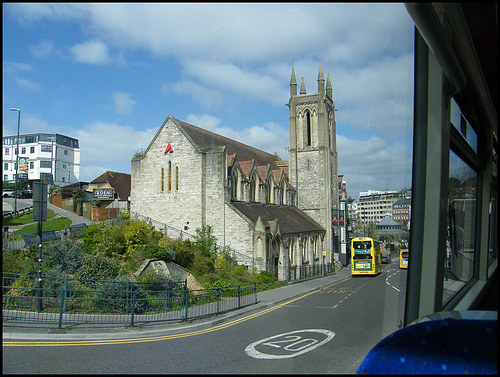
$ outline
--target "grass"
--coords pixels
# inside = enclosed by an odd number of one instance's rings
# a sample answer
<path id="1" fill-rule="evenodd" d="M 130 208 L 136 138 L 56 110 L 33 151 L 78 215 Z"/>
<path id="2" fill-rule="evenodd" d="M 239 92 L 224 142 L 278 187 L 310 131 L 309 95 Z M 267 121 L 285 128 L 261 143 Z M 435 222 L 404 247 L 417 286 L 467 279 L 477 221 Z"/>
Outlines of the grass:
<path id="1" fill-rule="evenodd" d="M 32 233 L 36 233 L 37 229 L 37 222 L 33 222 L 33 214 L 32 213 L 26 214 L 20 216 L 15 219 L 14 218 L 3 221 L 3 226 L 23 226 L 19 230 L 15 231 L 15 239 L 21 239 L 21 235 L 26 234 Z M 68 227 L 72 224 L 72 220 L 65 217 L 57 217 L 56 213 L 50 210 L 47 210 L 47 221 L 43 221 L 42 228 L 44 231 L 49 230 L 60 230 L 64 229 Z"/>

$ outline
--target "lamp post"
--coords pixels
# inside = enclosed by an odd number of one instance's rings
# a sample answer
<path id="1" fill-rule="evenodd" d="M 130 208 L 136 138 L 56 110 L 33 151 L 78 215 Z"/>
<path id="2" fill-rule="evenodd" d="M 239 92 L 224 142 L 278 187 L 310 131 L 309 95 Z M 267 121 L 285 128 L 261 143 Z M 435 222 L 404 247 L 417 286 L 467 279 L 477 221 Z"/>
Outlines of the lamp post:
<path id="1" fill-rule="evenodd" d="M 19 155 L 19 143 L 20 123 L 20 114 L 21 110 L 17 108 L 10 108 L 9 110 L 18 112 L 18 117 L 17 138 L 17 143 L 16 164 L 15 185 L 14 197 L 15 199 L 14 208 L 14 218 L 17 218 L 17 183 L 18 175 Z"/>

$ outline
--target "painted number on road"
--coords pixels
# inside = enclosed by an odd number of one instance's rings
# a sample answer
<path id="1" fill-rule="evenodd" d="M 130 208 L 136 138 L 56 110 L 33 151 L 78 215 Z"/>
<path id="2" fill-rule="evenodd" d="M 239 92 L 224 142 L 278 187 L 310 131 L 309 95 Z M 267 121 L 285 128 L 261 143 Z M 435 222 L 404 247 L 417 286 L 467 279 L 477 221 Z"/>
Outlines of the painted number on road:
<path id="1" fill-rule="evenodd" d="M 247 346 L 245 350 L 248 356 L 259 359 L 284 359 L 298 356 L 313 350 L 322 345 L 330 341 L 335 335 L 333 331 L 318 329 L 309 329 L 305 330 L 299 330 L 273 336 L 253 343 Z"/>

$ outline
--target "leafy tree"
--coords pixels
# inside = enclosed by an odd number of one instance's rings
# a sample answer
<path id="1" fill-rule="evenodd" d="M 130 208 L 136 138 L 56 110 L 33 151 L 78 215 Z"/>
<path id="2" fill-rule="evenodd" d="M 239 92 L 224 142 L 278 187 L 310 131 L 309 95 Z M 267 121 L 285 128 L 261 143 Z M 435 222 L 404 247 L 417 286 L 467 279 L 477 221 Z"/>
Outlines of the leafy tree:
<path id="1" fill-rule="evenodd" d="M 197 248 L 203 256 L 208 257 L 213 257 L 215 260 L 216 250 L 216 244 L 217 238 L 213 235 L 213 231 L 212 226 L 206 225 L 201 228 L 197 228 L 195 232 L 196 232 L 195 239 L 195 244 Z"/>

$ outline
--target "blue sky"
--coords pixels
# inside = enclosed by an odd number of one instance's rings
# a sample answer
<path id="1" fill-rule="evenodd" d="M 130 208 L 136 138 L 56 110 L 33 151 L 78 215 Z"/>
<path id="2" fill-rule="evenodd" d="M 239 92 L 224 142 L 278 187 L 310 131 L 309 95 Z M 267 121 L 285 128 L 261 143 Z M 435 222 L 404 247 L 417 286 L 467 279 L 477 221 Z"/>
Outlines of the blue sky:
<path id="1" fill-rule="evenodd" d="M 17 133 L 17 113 L 7 110 L 11 107 L 21 108 L 21 133 L 56 132 L 79 139 L 81 151 L 80 181 L 90 181 L 108 170 L 130 173 L 130 160 L 135 152 L 147 146 L 170 112 L 176 118 L 281 156 L 287 160 L 289 85 L 293 66 L 299 86 L 303 76 L 307 93 L 317 92 L 317 80 L 320 64 L 331 79 L 336 111 L 339 174 L 344 174 L 349 197 L 357 198 L 360 191 L 411 188 L 413 80 L 413 23 L 402 4 L 309 3 L 245 4 L 131 4 L 3 3 L 3 136 Z"/>

